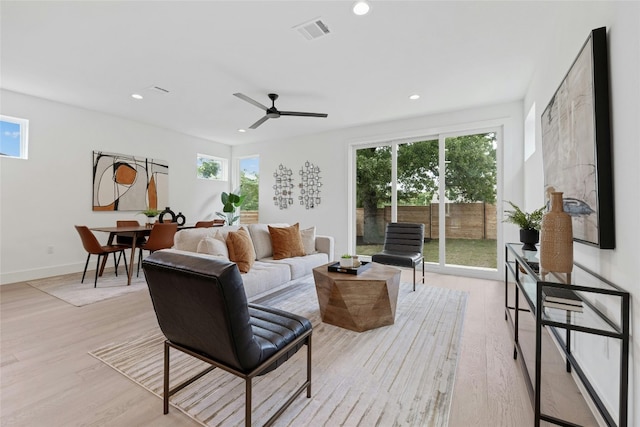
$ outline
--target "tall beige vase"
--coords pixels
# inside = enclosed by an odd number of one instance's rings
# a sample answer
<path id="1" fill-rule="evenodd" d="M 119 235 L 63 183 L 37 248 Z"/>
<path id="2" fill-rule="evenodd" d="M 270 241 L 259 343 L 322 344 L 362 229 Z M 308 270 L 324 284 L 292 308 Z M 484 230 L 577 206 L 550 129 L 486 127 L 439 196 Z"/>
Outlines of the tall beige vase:
<path id="1" fill-rule="evenodd" d="M 565 273 L 565 283 L 571 283 L 571 274 L 573 267 L 573 248 L 572 221 L 570 215 L 563 210 L 563 192 L 551 192 L 551 207 L 550 211 L 543 215 L 541 226 L 540 249 L 540 268 L 543 281 L 546 275 L 551 272 L 556 273 Z"/>

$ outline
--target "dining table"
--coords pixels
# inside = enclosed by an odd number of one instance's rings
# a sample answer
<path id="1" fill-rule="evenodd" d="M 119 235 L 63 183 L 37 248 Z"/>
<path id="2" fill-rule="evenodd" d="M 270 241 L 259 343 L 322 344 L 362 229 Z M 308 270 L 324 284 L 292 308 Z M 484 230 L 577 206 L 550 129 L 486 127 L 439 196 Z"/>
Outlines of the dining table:
<path id="1" fill-rule="evenodd" d="M 132 236 L 131 252 L 128 272 L 127 285 L 131 284 L 132 273 L 135 260 L 135 256 L 137 240 L 139 237 L 148 236 L 153 228 L 145 225 L 140 225 L 138 226 L 118 226 L 96 227 L 91 227 L 91 231 L 109 233 L 107 245 L 113 244 L 114 239 L 117 235 Z M 102 276 L 106 263 L 108 257 L 104 257 L 100 267 L 99 276 Z M 186 229 L 195 227 L 195 225 L 179 225 L 178 230 Z"/>

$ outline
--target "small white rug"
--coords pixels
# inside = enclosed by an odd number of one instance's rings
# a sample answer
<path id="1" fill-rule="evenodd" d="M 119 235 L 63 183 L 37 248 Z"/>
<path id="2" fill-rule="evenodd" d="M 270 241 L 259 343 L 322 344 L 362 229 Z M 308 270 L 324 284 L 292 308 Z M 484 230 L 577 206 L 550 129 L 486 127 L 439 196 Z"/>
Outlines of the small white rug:
<path id="1" fill-rule="evenodd" d="M 312 344 L 313 352 L 312 398 L 308 400 L 303 392 L 276 422 L 277 426 L 320 425 L 331 426 L 398 426 L 447 427 L 467 295 L 463 292 L 431 286 L 419 285 L 413 293 L 409 283 L 401 283 L 395 324 L 361 333 L 321 323 L 313 279 L 287 290 L 261 299 L 260 303 L 300 314 L 310 319 L 314 327 Z M 217 368 L 170 398 L 172 410 L 179 410 L 205 426 L 244 426 L 244 381 Z M 145 334 L 101 347 L 89 353 L 156 395 L 162 396 L 164 335 L 157 329 Z M 305 378 L 307 348 L 303 348 L 279 368 L 253 381 L 253 419 L 256 424 L 262 424 Z M 202 369 L 204 363 L 183 353 L 171 351 L 171 384 L 175 385 Z M 163 410 L 159 401 L 157 411 Z"/>
<path id="2" fill-rule="evenodd" d="M 127 287 L 127 276 L 124 271 L 120 271 L 117 278 L 112 269 L 108 270 L 106 269 L 102 277 L 98 277 L 97 285 L 94 289 L 94 277 L 95 271 L 87 271 L 84 283 L 80 283 L 82 277 L 81 273 L 77 273 L 29 281 L 27 283 L 31 286 L 55 297 L 69 304 L 79 307 L 120 296 L 129 293 L 148 289 L 143 273 L 140 273 L 140 277 L 136 278 L 135 271 L 132 278 L 131 285 Z"/>

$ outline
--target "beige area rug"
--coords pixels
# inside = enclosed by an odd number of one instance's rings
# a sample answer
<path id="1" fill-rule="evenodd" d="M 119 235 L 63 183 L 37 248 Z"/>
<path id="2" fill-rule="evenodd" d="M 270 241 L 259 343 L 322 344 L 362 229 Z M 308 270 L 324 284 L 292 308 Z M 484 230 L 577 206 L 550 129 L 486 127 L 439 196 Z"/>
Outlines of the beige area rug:
<path id="1" fill-rule="evenodd" d="M 418 286 L 416 292 L 411 292 L 411 284 L 403 283 L 401 287 L 394 325 L 360 333 L 321 323 L 313 281 L 309 280 L 289 290 L 263 298 L 259 302 L 306 316 L 312 321 L 314 328 L 312 343 L 312 396 L 309 400 L 303 392 L 277 421 L 275 425 L 354 426 L 447 426 L 467 295 L 463 292 L 430 286 Z M 244 425 L 244 381 L 221 370 L 216 369 L 171 397 L 171 410 L 180 410 L 203 425 L 214 426 Z M 107 345 L 89 353 L 158 396 L 162 395 L 163 349 L 164 337 L 156 330 L 125 341 Z M 264 423 L 291 392 L 304 383 L 306 368 L 306 347 L 277 369 L 253 381 L 253 420 L 256 425 Z M 171 351 L 171 385 L 177 384 L 207 366 L 203 362 L 176 351 Z M 157 411 L 163 410 L 159 400 Z"/>
<path id="2" fill-rule="evenodd" d="M 77 273 L 29 281 L 28 280 L 27 284 L 70 304 L 78 307 L 117 297 L 129 293 L 144 290 L 149 291 L 144 276 L 141 271 L 140 277 L 136 278 L 135 271 L 132 277 L 131 285 L 127 287 L 127 275 L 121 267 L 118 276 L 116 277 L 113 269 L 105 269 L 103 276 L 98 278 L 97 287 L 94 289 L 94 277 L 95 271 L 87 271 L 84 283 L 80 283 L 82 277 L 82 273 Z"/>

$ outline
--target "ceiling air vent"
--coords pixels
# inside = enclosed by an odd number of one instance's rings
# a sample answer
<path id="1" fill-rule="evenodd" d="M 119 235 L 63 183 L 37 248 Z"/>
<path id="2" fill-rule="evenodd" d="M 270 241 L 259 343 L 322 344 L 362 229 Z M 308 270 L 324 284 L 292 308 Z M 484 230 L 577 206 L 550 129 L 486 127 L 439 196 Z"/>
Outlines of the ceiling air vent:
<path id="1" fill-rule="evenodd" d="M 319 17 L 308 22 L 298 25 L 292 28 L 302 35 L 308 40 L 312 40 L 328 35 L 330 32 L 328 27 Z"/>
<path id="2" fill-rule="evenodd" d="M 169 92 L 169 90 L 163 88 L 158 86 L 153 85 L 145 89 L 148 91 L 158 94 L 168 94 Z"/>

